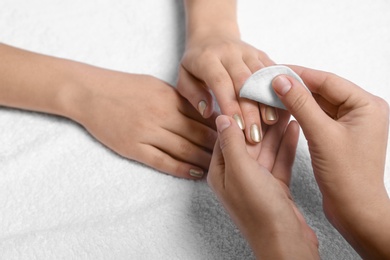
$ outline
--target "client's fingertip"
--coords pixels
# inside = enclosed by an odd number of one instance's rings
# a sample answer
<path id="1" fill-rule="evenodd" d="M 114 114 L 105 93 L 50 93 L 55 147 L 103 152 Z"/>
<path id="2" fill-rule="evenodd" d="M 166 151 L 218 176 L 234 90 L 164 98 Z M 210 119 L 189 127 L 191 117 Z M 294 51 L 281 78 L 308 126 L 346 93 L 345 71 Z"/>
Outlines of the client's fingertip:
<path id="1" fill-rule="evenodd" d="M 205 100 L 201 100 L 201 102 L 200 100 L 197 107 L 200 114 L 204 117 L 204 113 L 207 107 L 207 102 Z"/>
<path id="2" fill-rule="evenodd" d="M 197 109 L 199 113 L 200 113 L 203 118 L 210 118 L 213 114 L 215 112 L 213 108 L 214 107 L 213 100 L 208 98 L 207 98 L 200 100 L 197 105 Z"/>
<path id="3" fill-rule="evenodd" d="M 189 173 L 190 176 L 196 179 L 200 179 L 203 178 L 203 177 L 205 173 L 202 169 L 198 168 L 191 168 L 188 173 Z"/>

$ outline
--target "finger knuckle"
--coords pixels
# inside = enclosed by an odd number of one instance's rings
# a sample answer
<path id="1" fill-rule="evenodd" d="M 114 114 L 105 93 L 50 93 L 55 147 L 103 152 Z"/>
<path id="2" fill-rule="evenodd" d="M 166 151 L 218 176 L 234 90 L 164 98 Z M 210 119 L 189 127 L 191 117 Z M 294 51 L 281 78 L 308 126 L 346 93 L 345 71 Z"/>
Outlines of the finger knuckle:
<path id="1" fill-rule="evenodd" d="M 209 186 L 213 189 L 214 189 L 214 185 L 215 181 L 214 178 L 215 180 L 214 176 L 213 171 L 209 171 L 209 173 L 207 175 L 206 179 Z"/>
<path id="2" fill-rule="evenodd" d="M 224 52 L 230 53 L 236 50 L 237 48 L 237 47 L 236 43 L 230 41 L 226 41 L 221 44 L 219 48 Z"/>
<path id="3" fill-rule="evenodd" d="M 234 83 L 236 91 L 239 91 L 240 89 L 243 85 L 250 75 L 250 73 L 244 69 L 240 69 L 242 70 L 238 70 L 234 76 Z"/>
<path id="4" fill-rule="evenodd" d="M 177 176 L 183 176 L 187 175 L 188 171 L 188 167 L 185 164 L 181 163 L 176 163 L 174 167 L 173 168 L 173 174 Z"/>
<path id="5" fill-rule="evenodd" d="M 148 161 L 144 163 L 149 164 L 154 168 L 157 169 L 159 169 L 163 168 L 166 164 L 166 158 L 163 156 L 159 154 L 155 154 L 151 155 Z"/>
<path id="6" fill-rule="evenodd" d="M 389 117 L 389 104 L 383 98 L 376 96 L 374 96 L 373 100 L 373 104 L 377 105 L 376 106 L 377 113 L 378 113 L 385 117 Z"/>
<path id="7" fill-rule="evenodd" d="M 257 49 L 258 55 L 259 57 L 264 58 L 268 58 L 268 56 L 264 51 L 258 50 Z"/>
<path id="8" fill-rule="evenodd" d="M 230 149 L 232 146 L 234 149 L 235 144 L 235 141 L 233 140 L 237 139 L 243 142 L 244 136 L 243 132 L 238 133 L 240 134 L 236 133 L 232 134 L 228 136 L 221 136 L 219 140 L 220 140 L 220 146 L 221 150 L 223 150 Z"/>
<path id="9" fill-rule="evenodd" d="M 208 49 L 204 49 L 199 55 L 199 60 L 205 63 L 207 63 L 215 58 L 215 54 L 211 49 L 207 48 Z"/>
<path id="10" fill-rule="evenodd" d="M 220 71 L 209 72 L 208 76 L 209 80 L 208 79 L 211 88 L 216 87 L 225 87 L 231 85 L 231 83 L 230 79 L 225 71 L 219 70 Z"/>
<path id="11" fill-rule="evenodd" d="M 230 99 L 232 100 L 227 100 L 220 104 L 222 112 L 227 115 L 232 116 L 235 114 L 240 114 L 239 111 L 240 111 L 238 103 L 236 100 Z"/>
<path id="12" fill-rule="evenodd" d="M 191 156 L 194 152 L 193 145 L 184 141 L 179 143 L 178 150 L 180 154 L 181 157 L 186 158 Z"/>
<path id="13" fill-rule="evenodd" d="M 199 131 L 200 135 L 202 138 L 202 143 L 205 144 L 214 144 L 217 138 L 217 136 L 216 132 L 208 128 L 204 129 L 202 129 Z"/>
<path id="14" fill-rule="evenodd" d="M 309 95 L 300 95 L 295 98 L 295 99 L 291 104 L 289 107 L 290 109 L 293 113 L 297 113 L 301 112 L 301 111 L 306 105 L 309 97 L 307 96 Z"/>
<path id="15" fill-rule="evenodd" d="M 244 111 L 245 117 L 246 120 L 251 122 L 255 122 L 259 121 L 260 117 L 259 112 L 259 110 L 257 106 L 254 107 L 250 109 L 248 109 Z"/>
<path id="16" fill-rule="evenodd" d="M 268 55 L 264 52 L 260 50 L 258 50 L 258 58 L 262 61 L 263 61 L 265 65 L 271 65 L 272 62 Z"/>
<path id="17" fill-rule="evenodd" d="M 376 97 L 376 102 L 379 106 L 381 109 L 382 110 L 388 112 L 389 110 L 389 105 L 387 101 L 382 98 L 378 97 Z"/>
<path id="18" fill-rule="evenodd" d="M 251 67 L 252 71 L 257 71 L 263 68 L 264 67 L 260 62 L 256 61 L 252 62 L 250 65 L 250 69 Z"/>
<path id="19" fill-rule="evenodd" d="M 192 57 L 192 58 L 187 60 L 186 63 L 186 67 L 189 71 L 194 72 L 198 72 L 204 70 L 205 67 L 209 66 L 209 64 L 212 64 L 215 59 L 215 54 L 211 51 L 208 49 L 207 49 L 195 55 L 192 55 L 196 57 L 197 58 Z"/>

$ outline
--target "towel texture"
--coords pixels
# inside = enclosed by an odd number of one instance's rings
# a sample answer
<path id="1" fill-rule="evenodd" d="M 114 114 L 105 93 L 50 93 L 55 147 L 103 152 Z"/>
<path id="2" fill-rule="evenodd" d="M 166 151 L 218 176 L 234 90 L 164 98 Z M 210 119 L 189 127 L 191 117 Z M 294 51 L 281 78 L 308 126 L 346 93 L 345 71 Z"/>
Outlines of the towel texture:
<path id="1" fill-rule="evenodd" d="M 167 176 L 138 163 L 121 158 L 99 143 L 77 124 L 61 117 L 0 107 L 0 259 L 174 259 L 254 259 L 251 250 L 204 181 L 195 182 Z M 0 5 L 0 41 L 29 50 L 80 61 L 115 70 L 150 74 L 175 85 L 179 62 L 184 49 L 185 35 L 185 19 L 182 0 L 149 0 L 145 1 L 127 0 L 82 0 L 1 0 Z M 331 71 L 347 78 L 390 102 L 389 80 L 390 60 L 390 1 L 344 0 L 296 1 L 292 5 L 289 0 L 269 1 L 246 0 L 238 2 L 238 14 L 242 37 L 247 42 L 266 52 L 276 63 L 295 64 Z M 293 195 L 308 222 L 316 231 L 320 241 L 320 252 L 323 259 L 359 259 L 356 253 L 328 223 L 322 211 L 321 196 L 312 174 L 310 160 L 305 139 L 301 136 L 294 168 L 292 187 Z M 387 164 L 385 182 L 389 189 L 389 168 Z"/>

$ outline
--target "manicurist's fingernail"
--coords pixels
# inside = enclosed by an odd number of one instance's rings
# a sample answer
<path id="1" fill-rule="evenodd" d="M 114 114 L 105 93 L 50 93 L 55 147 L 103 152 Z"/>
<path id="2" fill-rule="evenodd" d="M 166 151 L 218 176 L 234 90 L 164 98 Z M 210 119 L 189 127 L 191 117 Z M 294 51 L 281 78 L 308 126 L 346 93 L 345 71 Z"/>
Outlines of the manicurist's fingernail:
<path id="1" fill-rule="evenodd" d="M 190 168 L 189 173 L 192 177 L 198 178 L 202 178 L 204 174 L 204 171 L 203 170 L 195 169 L 191 169 Z"/>
<path id="2" fill-rule="evenodd" d="M 261 138 L 259 128 L 256 124 L 252 124 L 254 125 L 251 125 L 250 130 L 250 136 L 253 142 L 259 143 L 261 140 Z"/>
<path id="3" fill-rule="evenodd" d="M 243 130 L 245 129 L 245 125 L 242 118 L 239 114 L 235 114 L 234 113 L 233 118 L 236 122 L 242 131 Z"/>
<path id="4" fill-rule="evenodd" d="M 230 126 L 231 124 L 231 123 L 227 116 L 218 116 L 216 120 L 216 124 L 218 132 L 220 132 L 220 133 Z"/>
<path id="5" fill-rule="evenodd" d="M 273 80 L 272 84 L 274 88 L 274 89 L 279 95 L 283 96 L 290 90 L 292 86 L 291 83 L 285 76 L 281 75 L 279 76 L 278 76 Z"/>
<path id="6" fill-rule="evenodd" d="M 206 101 L 202 100 L 198 103 L 198 110 L 203 117 L 204 114 L 205 109 L 206 111 L 207 105 Z"/>

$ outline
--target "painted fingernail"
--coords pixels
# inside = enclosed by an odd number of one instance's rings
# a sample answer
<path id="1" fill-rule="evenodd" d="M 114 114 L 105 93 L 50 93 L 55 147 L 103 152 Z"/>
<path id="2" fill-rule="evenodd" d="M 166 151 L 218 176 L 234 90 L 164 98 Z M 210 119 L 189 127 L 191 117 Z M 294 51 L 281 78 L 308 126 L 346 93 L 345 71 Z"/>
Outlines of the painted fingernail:
<path id="1" fill-rule="evenodd" d="M 216 124 L 217 128 L 220 133 L 231 125 L 230 121 L 227 116 L 221 115 L 222 116 L 218 116 L 216 120 Z"/>
<path id="2" fill-rule="evenodd" d="M 291 83 L 285 76 L 281 75 L 279 76 L 278 76 L 273 80 L 272 84 L 275 90 L 279 95 L 283 96 L 290 90 L 292 86 Z"/>
<path id="3" fill-rule="evenodd" d="M 242 131 L 243 129 L 244 131 L 245 127 L 244 123 L 240 115 L 239 114 L 235 114 L 234 113 L 233 118 L 236 122 Z"/>
<path id="4" fill-rule="evenodd" d="M 251 125 L 250 130 L 250 136 L 252 140 L 253 141 L 257 143 L 259 143 L 261 141 L 261 137 L 260 133 L 259 128 L 256 124 L 252 124 L 254 125 Z"/>
<path id="5" fill-rule="evenodd" d="M 265 111 L 265 116 L 268 121 L 274 121 L 278 119 L 278 117 L 276 109 L 277 108 L 266 106 Z"/>
<path id="6" fill-rule="evenodd" d="M 206 111 L 207 105 L 206 101 L 202 100 L 198 103 L 198 110 L 203 117 L 204 114 L 205 109 Z"/>
<path id="7" fill-rule="evenodd" d="M 205 173 L 201 170 L 197 169 L 191 169 L 190 168 L 189 173 L 192 177 L 198 178 L 202 178 L 204 174 Z"/>

